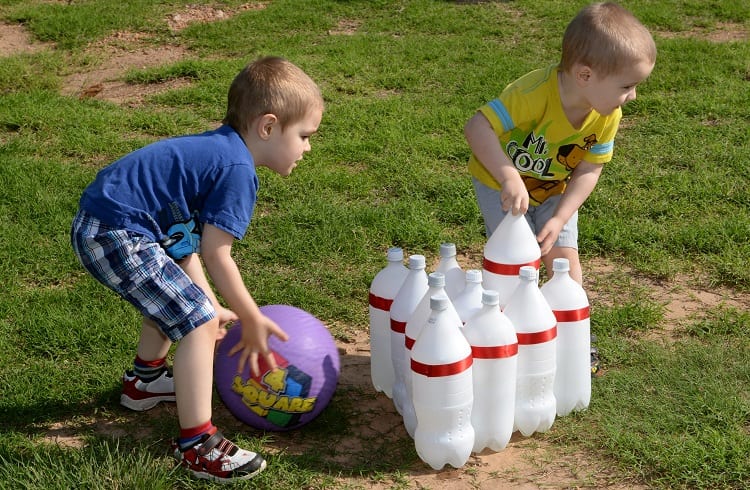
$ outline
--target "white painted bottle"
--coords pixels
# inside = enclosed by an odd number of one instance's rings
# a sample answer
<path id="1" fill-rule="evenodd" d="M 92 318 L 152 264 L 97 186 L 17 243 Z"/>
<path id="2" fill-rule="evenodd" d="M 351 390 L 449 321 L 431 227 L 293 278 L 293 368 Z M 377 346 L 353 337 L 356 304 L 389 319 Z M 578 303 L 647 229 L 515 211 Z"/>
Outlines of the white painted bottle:
<path id="1" fill-rule="evenodd" d="M 416 307 L 405 328 L 405 361 L 406 371 L 405 382 L 406 394 L 402 406 L 402 415 L 407 433 L 413 438 L 417 423 L 413 402 L 413 394 L 412 381 L 410 373 L 411 355 L 411 350 L 415 341 L 421 333 L 431 314 L 431 296 L 447 297 L 445 290 L 445 274 L 438 272 L 428 274 L 428 289 Z M 445 314 L 451 315 L 456 321 L 461 322 L 458 314 L 449 300 Z"/>
<path id="2" fill-rule="evenodd" d="M 556 318 L 538 286 L 538 271 L 532 266 L 523 266 L 520 270 L 520 283 L 509 299 L 504 311 L 505 315 L 510 319 L 516 331 L 518 342 L 516 392 L 514 426 L 525 436 L 529 436 L 535 432 L 545 432 L 552 426 L 556 413 L 556 402 L 553 390 L 556 367 Z"/>
<path id="3" fill-rule="evenodd" d="M 482 271 L 477 269 L 468 269 L 465 275 L 465 287 L 453 300 L 453 304 L 463 324 L 464 324 L 474 315 L 482 309 L 482 296 L 484 290 L 482 284 Z"/>
<path id="4" fill-rule="evenodd" d="M 519 283 L 519 271 L 522 266 L 532 266 L 538 270 L 540 266 L 541 252 L 537 241 L 524 215 L 520 214 L 516 215 L 508 212 L 485 244 L 483 260 L 483 288 L 497 290 L 500 296 L 500 306 L 502 310 L 507 303 L 508 299 Z"/>
<path id="5" fill-rule="evenodd" d="M 445 290 L 452 301 L 456 296 L 464 288 L 465 280 L 465 274 L 458 263 L 456 256 L 456 247 L 454 243 L 442 243 L 440 246 L 440 259 L 435 272 L 442 272 L 445 276 Z"/>
<path id="6" fill-rule="evenodd" d="M 405 360 L 405 328 L 416 307 L 428 288 L 428 278 L 425 268 L 425 257 L 421 255 L 410 255 L 408 263 L 408 273 L 392 304 L 390 312 L 390 320 L 391 360 L 394 372 L 394 382 L 392 392 L 392 396 L 395 408 L 401 415 L 406 392 L 404 377 L 408 374 L 409 367 Z"/>
<path id="7" fill-rule="evenodd" d="M 371 372 L 371 379 L 375 389 L 391 397 L 394 380 L 393 366 L 390 351 L 390 311 L 394 298 L 401 287 L 408 273 L 408 269 L 403 265 L 403 250 L 398 247 L 391 247 L 387 253 L 387 265 L 376 274 L 372 281 L 369 292 L 369 316 L 370 338 Z"/>
<path id="8" fill-rule="evenodd" d="M 471 420 L 475 433 L 473 452 L 479 453 L 487 447 L 496 452 L 504 449 L 511 438 L 514 426 L 515 398 L 518 348 L 517 337 L 512 323 L 499 308 L 499 294 L 493 290 L 484 290 L 482 296 L 482 309 L 465 323 L 463 333 L 471 346 L 473 359 L 472 371 L 474 401 Z"/>
<path id="9" fill-rule="evenodd" d="M 411 369 L 414 405 L 418 422 L 414 438 L 416 450 L 422 460 L 437 471 L 447 464 L 457 468 L 462 467 L 469 459 L 474 443 L 475 433 L 471 424 L 471 411 L 473 403 L 472 364 L 471 348 L 461 331 L 460 322 L 447 312 L 449 301 L 447 297 L 432 296 L 431 301 L 432 313 L 412 349 Z"/>
<path id="10" fill-rule="evenodd" d="M 591 394 L 590 347 L 590 305 L 584 288 L 569 275 L 570 268 L 568 259 L 556 257 L 553 261 L 553 277 L 540 288 L 557 320 L 557 368 L 553 390 L 556 398 L 558 416 L 564 416 L 573 411 L 584 410 L 589 406 Z"/>

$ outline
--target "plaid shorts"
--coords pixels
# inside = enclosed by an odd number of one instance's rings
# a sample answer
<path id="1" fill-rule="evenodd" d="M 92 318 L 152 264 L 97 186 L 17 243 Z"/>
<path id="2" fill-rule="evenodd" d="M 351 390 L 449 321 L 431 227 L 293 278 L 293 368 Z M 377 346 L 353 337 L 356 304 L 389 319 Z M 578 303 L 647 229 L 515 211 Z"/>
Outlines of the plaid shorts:
<path id="1" fill-rule="evenodd" d="M 209 298 L 167 254 L 159 244 L 141 235 L 121 229 L 110 227 L 83 211 L 79 211 L 72 224 L 71 231 L 71 241 L 74 251 L 83 267 L 96 279 L 132 304 L 146 317 L 154 321 L 171 341 L 176 342 L 199 326 L 214 318 L 215 310 Z"/>

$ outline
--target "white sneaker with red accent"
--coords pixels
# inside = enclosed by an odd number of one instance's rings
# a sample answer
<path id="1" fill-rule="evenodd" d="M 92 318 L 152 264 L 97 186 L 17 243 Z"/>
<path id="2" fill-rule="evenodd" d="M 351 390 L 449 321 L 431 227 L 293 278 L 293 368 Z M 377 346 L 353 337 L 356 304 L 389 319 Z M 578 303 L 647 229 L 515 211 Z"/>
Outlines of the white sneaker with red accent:
<path id="1" fill-rule="evenodd" d="M 266 468 L 266 461 L 261 455 L 240 448 L 228 440 L 218 430 L 212 434 L 205 434 L 198 443 L 185 450 L 181 449 L 175 440 L 173 443 L 174 455 L 181 465 L 189 470 L 196 478 L 211 480 L 222 483 L 227 483 L 232 481 L 249 479 L 257 475 Z"/>
<path id="2" fill-rule="evenodd" d="M 143 381 L 131 371 L 127 371 L 123 376 L 123 388 L 120 400 L 121 405 L 135 411 L 145 411 L 151 409 L 161 402 L 175 402 L 174 381 L 171 372 L 165 367 L 160 376 L 155 379 L 148 382 Z"/>

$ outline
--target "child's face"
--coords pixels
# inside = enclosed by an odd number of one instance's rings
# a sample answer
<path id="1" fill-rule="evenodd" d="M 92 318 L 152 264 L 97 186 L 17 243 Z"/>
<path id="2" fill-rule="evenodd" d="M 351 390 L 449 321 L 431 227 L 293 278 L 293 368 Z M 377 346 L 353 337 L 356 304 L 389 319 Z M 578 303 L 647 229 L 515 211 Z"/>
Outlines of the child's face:
<path id="1" fill-rule="evenodd" d="M 322 116 L 323 108 L 315 107 L 309 110 L 305 117 L 298 121 L 287 125 L 282 131 L 279 125 L 272 130 L 268 142 L 270 146 L 267 152 L 267 157 L 262 164 L 277 173 L 283 176 L 289 175 L 303 157 L 304 153 L 310 151 L 310 136 L 317 132 Z"/>
<path id="2" fill-rule="evenodd" d="M 603 77 L 597 76 L 596 72 L 592 72 L 590 83 L 586 92 L 590 104 L 599 114 L 608 115 L 629 101 L 636 99 L 636 86 L 649 76 L 655 65 L 648 61 L 641 61 L 617 73 Z"/>

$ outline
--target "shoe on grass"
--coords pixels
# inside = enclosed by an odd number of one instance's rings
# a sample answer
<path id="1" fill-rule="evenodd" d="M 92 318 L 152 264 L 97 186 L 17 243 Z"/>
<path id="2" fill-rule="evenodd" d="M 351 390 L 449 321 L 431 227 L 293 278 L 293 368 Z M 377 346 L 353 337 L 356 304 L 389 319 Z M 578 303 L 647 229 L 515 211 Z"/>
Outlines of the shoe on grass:
<path id="1" fill-rule="evenodd" d="M 206 434 L 194 445 L 182 451 L 176 441 L 173 442 L 174 455 L 181 465 L 190 471 L 196 478 L 210 480 L 222 483 L 227 483 L 238 480 L 246 480 L 255 476 L 265 469 L 266 463 L 263 457 L 256 453 L 242 449 L 228 440 L 218 430 L 212 434 Z"/>
<path id="2" fill-rule="evenodd" d="M 145 411 L 151 409 L 161 402 L 175 402 L 174 381 L 171 372 L 165 367 L 161 374 L 156 378 L 147 382 L 143 381 L 131 371 L 127 371 L 123 376 L 123 388 L 120 400 L 121 405 L 135 411 Z"/>

